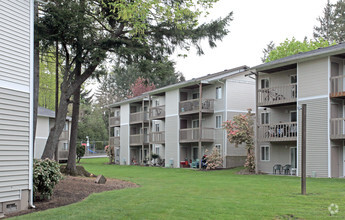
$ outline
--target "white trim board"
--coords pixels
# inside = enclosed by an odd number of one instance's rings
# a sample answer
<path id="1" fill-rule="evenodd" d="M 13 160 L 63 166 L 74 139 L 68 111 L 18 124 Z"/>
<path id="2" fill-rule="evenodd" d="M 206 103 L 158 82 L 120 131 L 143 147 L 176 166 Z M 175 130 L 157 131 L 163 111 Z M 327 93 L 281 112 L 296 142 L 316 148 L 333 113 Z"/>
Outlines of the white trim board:
<path id="1" fill-rule="evenodd" d="M 27 86 L 19 84 L 6 81 L 2 80 L 0 80 L 0 87 L 5 89 L 17 91 L 28 93 L 30 93 L 30 86 Z"/>
<path id="2" fill-rule="evenodd" d="M 313 96 L 302 98 L 298 98 L 297 102 L 298 101 L 305 101 L 319 99 L 325 98 L 329 98 L 329 95 L 328 94 L 326 95 Z"/>

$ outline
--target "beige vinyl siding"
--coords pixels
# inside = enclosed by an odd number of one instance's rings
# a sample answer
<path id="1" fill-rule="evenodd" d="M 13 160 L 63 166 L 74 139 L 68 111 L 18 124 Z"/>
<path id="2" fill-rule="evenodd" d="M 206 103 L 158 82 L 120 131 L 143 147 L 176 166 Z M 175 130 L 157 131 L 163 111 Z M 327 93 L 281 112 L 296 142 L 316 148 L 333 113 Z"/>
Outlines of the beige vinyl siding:
<path id="1" fill-rule="evenodd" d="M 166 109 L 165 132 L 165 160 L 166 166 L 170 166 L 170 159 L 174 159 L 174 167 L 178 167 L 179 163 L 179 147 L 180 149 L 179 142 L 179 118 L 178 113 L 179 107 L 179 90 L 172 90 L 174 91 L 170 91 L 166 92 L 166 100 L 170 100 L 166 102 Z"/>
<path id="2" fill-rule="evenodd" d="M 0 188 L 0 202 L 20 199 L 20 195 L 19 190 L 23 190 L 28 189 L 29 182 L 29 104 L 29 94 L 21 92 L 0 88 L 0 103 L 8 103 L 6 104 L 0 104 Z"/>
<path id="3" fill-rule="evenodd" d="M 259 78 L 259 90 L 261 87 L 261 79 L 269 79 L 269 87 L 273 87 L 290 84 L 291 82 L 291 75 L 296 75 L 297 73 L 297 69 L 292 69 L 290 70 L 286 70 L 268 74 L 264 73 L 260 73 Z"/>
<path id="4" fill-rule="evenodd" d="M 328 75 L 328 57 L 310 61 L 302 62 L 298 64 L 298 99 L 303 98 L 324 95 L 329 95 L 328 84 L 329 80 Z"/>
<path id="5" fill-rule="evenodd" d="M 22 85 L 29 86 L 30 52 L 30 36 L 29 32 L 30 24 L 30 16 L 29 18 L 30 10 L 29 1 L 19 0 L 8 0 L 6 1 L 0 1 L 0 50 L 0 80 Z"/>
<path id="6" fill-rule="evenodd" d="M 255 111 L 255 80 L 252 79 L 244 76 L 246 74 L 239 74 L 226 80 L 227 98 L 227 109 L 230 110 L 236 110 L 245 111 L 250 108 Z M 223 107 L 221 108 L 224 108 L 224 104 Z M 244 72 L 247 73 L 249 72 Z"/>
<path id="7" fill-rule="evenodd" d="M 306 104 L 307 106 L 307 132 L 306 134 L 307 138 L 306 142 L 307 146 L 307 157 L 306 161 L 307 169 L 307 175 L 310 176 L 312 175 L 312 171 L 315 171 L 318 177 L 328 177 L 328 121 L 328 98 L 324 98 L 320 99 L 317 99 L 305 101 L 299 101 L 299 105 Z M 301 157 L 301 111 L 298 111 L 298 121 L 299 125 L 298 136 L 299 136 L 298 143 L 299 146 L 298 155 L 300 159 Z M 301 162 L 299 158 L 299 172 L 301 167 Z"/>
<path id="8" fill-rule="evenodd" d="M 235 144 L 230 143 L 227 139 L 226 141 L 227 145 L 227 155 L 225 156 L 246 156 L 246 154 L 245 145 L 243 144 L 236 147 Z M 240 114 L 244 114 L 245 113 L 235 112 L 228 112 L 227 115 L 228 120 L 233 120 L 233 117 Z"/>

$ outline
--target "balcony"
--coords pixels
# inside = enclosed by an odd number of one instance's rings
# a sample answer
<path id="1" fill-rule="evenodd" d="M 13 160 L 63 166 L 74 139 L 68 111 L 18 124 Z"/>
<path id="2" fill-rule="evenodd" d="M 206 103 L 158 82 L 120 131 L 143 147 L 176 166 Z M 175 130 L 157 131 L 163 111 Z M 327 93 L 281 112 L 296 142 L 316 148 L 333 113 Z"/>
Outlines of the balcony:
<path id="1" fill-rule="evenodd" d="M 258 106 L 262 107 L 267 106 L 279 105 L 283 105 L 296 102 L 297 100 L 297 84 L 287 84 L 289 85 L 284 85 L 268 88 L 262 89 L 258 89 Z"/>
<path id="2" fill-rule="evenodd" d="M 139 112 L 131 113 L 130 116 L 130 124 L 141 123 L 144 121 L 147 121 L 148 119 L 149 114 L 146 110 L 145 112 Z"/>
<path id="3" fill-rule="evenodd" d="M 260 142 L 267 142 L 288 141 L 296 141 L 297 139 L 297 123 L 295 122 L 286 122 L 288 123 L 284 123 L 265 125 L 260 125 L 259 127 L 258 138 Z"/>
<path id="4" fill-rule="evenodd" d="M 193 99 L 191 100 L 181 101 L 179 105 L 180 107 L 179 109 L 180 115 L 192 114 L 200 112 L 199 111 L 199 99 Z M 202 99 L 202 112 L 205 113 L 214 113 L 214 99 Z"/>
<path id="5" fill-rule="evenodd" d="M 149 136 L 148 134 L 142 135 L 144 134 L 132 134 L 134 135 L 130 135 L 130 145 L 137 145 L 148 144 L 149 142 Z"/>
<path id="6" fill-rule="evenodd" d="M 163 131 L 161 132 L 151 132 L 150 135 L 150 143 L 157 144 L 164 144 L 165 142 L 165 132 Z"/>
<path id="7" fill-rule="evenodd" d="M 120 145 L 120 137 L 111 137 L 109 139 L 110 143 L 110 147 L 111 146 L 119 147 Z"/>
<path id="8" fill-rule="evenodd" d="M 110 117 L 109 120 L 109 126 L 111 127 L 116 126 L 120 126 L 120 117 L 119 116 L 117 117 Z"/>
<path id="9" fill-rule="evenodd" d="M 198 142 L 199 140 L 199 128 L 189 128 L 185 129 L 180 129 L 180 142 L 183 143 L 194 142 Z M 201 141 L 204 142 L 214 142 L 215 137 L 215 133 L 213 128 L 201 128 L 202 132 Z"/>
<path id="10" fill-rule="evenodd" d="M 345 84 L 344 86 L 345 80 L 344 81 L 345 75 L 340 75 L 342 76 L 335 76 L 331 77 L 331 90 L 330 97 L 339 98 L 345 98 Z"/>
<path id="11" fill-rule="evenodd" d="M 69 131 L 64 131 L 66 130 L 62 131 L 61 136 L 60 134 L 59 140 L 69 140 Z"/>
<path id="12" fill-rule="evenodd" d="M 150 119 L 157 119 L 164 118 L 165 116 L 165 105 L 160 106 L 152 107 L 150 109 Z"/>
<path id="13" fill-rule="evenodd" d="M 345 122 L 345 118 L 331 118 L 331 126 L 330 130 L 331 134 L 331 139 L 345 139 L 345 132 L 344 128 Z"/>

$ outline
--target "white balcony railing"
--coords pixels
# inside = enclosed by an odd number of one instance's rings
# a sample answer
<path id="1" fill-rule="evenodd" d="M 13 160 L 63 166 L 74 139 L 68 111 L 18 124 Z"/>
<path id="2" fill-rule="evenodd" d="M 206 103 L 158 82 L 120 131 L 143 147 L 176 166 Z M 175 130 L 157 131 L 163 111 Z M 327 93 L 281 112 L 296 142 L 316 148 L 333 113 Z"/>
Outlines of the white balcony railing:
<path id="1" fill-rule="evenodd" d="M 199 111 L 199 99 L 193 99 L 191 100 L 181 101 L 179 105 L 180 105 L 180 114 L 186 114 L 191 112 L 195 112 Z M 210 113 L 214 112 L 214 99 L 202 99 L 202 112 L 210 112 Z"/>
<path id="2" fill-rule="evenodd" d="M 195 142 L 199 141 L 199 128 L 188 128 L 186 129 L 180 129 L 180 141 L 183 142 Z M 201 141 L 208 142 L 213 142 L 215 138 L 215 133 L 213 128 L 202 128 L 201 135 Z"/>
<path id="3" fill-rule="evenodd" d="M 331 96 L 334 97 L 345 96 L 345 79 L 344 81 L 345 75 L 341 75 L 339 76 L 332 76 L 330 80 L 331 80 Z"/>
<path id="4" fill-rule="evenodd" d="M 295 122 L 288 122 L 286 123 L 272 124 L 264 125 L 260 125 L 259 128 L 258 137 L 259 141 L 263 142 L 264 141 L 293 141 L 297 140 L 297 123 Z"/>
<path id="5" fill-rule="evenodd" d="M 331 137 L 333 139 L 345 139 L 345 122 L 345 118 L 331 118 L 331 129 L 330 127 Z"/>
<path id="6" fill-rule="evenodd" d="M 289 85 L 284 85 L 272 87 L 270 88 L 258 89 L 258 104 L 259 106 L 263 106 L 281 104 L 295 102 L 297 101 L 297 84 L 287 84 Z"/>

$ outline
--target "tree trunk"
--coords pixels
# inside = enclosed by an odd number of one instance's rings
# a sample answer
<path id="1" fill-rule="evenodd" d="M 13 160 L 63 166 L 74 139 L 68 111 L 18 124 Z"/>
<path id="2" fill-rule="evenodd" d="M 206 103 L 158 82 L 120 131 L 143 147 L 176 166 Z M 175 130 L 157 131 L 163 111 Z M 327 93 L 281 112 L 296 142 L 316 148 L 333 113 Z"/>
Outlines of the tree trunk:
<path id="1" fill-rule="evenodd" d="M 56 40 L 56 44 L 55 65 L 55 81 L 56 79 L 55 84 L 55 125 L 57 122 L 58 106 L 59 100 L 58 102 L 59 94 L 59 72 L 58 51 L 58 40 Z M 55 151 L 55 159 L 58 163 L 59 161 L 59 151 L 58 146 Z"/>
<path id="2" fill-rule="evenodd" d="M 73 176 L 77 175 L 76 162 L 76 151 L 78 124 L 79 118 L 80 98 L 80 91 L 81 87 L 79 86 L 75 92 L 73 96 L 73 103 L 72 122 L 71 130 L 70 145 L 68 159 L 66 170 L 66 173 Z"/>
<path id="3" fill-rule="evenodd" d="M 38 106 L 39 86 L 39 42 L 37 36 L 37 32 L 35 32 L 34 45 L 34 91 L 33 110 L 33 146 L 35 146 L 36 129 L 37 125 L 37 116 Z M 35 22 L 37 22 L 38 16 L 38 3 L 36 2 L 34 6 L 35 14 Z"/>
<path id="4" fill-rule="evenodd" d="M 55 150 L 58 146 L 59 138 L 63 130 L 65 124 L 67 113 L 69 101 L 69 96 L 67 90 L 63 88 L 67 87 L 66 85 L 61 87 L 61 94 L 60 99 L 59 110 L 56 119 L 56 123 L 54 126 L 50 131 L 46 144 L 44 151 L 41 158 L 44 159 L 46 158 L 53 159 L 54 154 Z"/>

